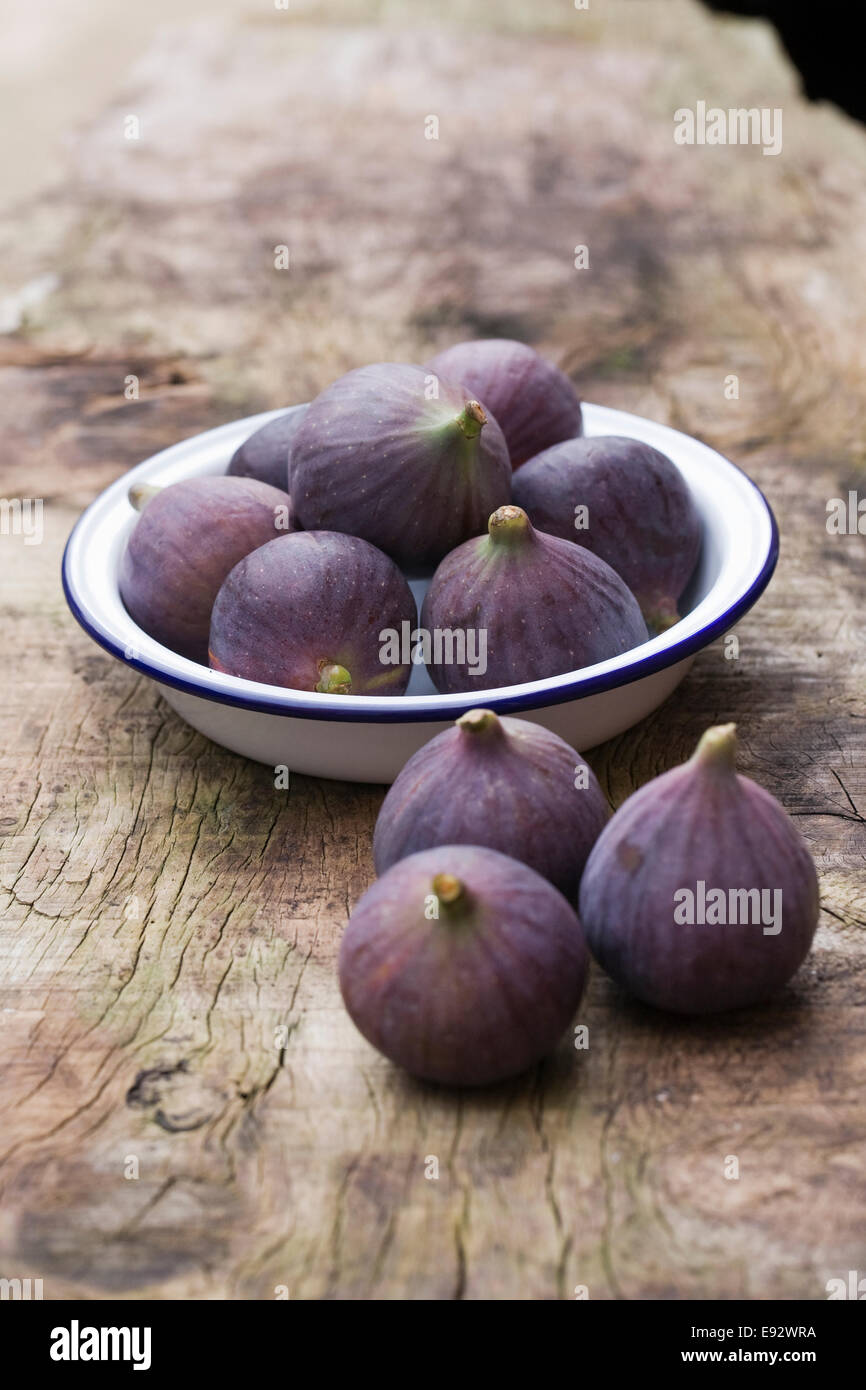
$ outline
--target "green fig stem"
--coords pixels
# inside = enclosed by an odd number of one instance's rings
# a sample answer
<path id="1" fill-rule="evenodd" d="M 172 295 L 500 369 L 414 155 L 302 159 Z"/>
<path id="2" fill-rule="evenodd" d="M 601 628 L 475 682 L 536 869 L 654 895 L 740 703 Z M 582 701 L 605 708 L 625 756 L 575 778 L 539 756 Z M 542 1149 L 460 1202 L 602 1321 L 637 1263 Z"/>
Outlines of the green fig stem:
<path id="1" fill-rule="evenodd" d="M 488 532 L 493 543 L 507 545 L 525 543 L 534 537 L 535 533 L 528 516 L 521 508 L 509 503 L 497 509 L 488 519 Z"/>
<path id="2" fill-rule="evenodd" d="M 465 734 L 472 737 L 474 741 L 486 744 L 492 741 L 497 741 L 504 736 L 504 731 L 498 716 L 493 710 L 477 708 L 469 711 L 460 716 L 455 722 L 457 727 Z"/>
<path id="3" fill-rule="evenodd" d="M 128 491 L 128 499 L 131 505 L 136 511 L 141 512 L 151 499 L 162 491 L 162 487 L 144 483 L 138 483 L 131 486 Z"/>
<path id="4" fill-rule="evenodd" d="M 651 604 L 643 609 L 643 615 L 648 627 L 656 633 L 662 633 L 680 621 L 680 616 L 675 602 L 669 598 L 662 597 L 657 599 Z"/>
<path id="5" fill-rule="evenodd" d="M 453 910 L 455 907 L 465 905 L 467 897 L 465 886 L 461 880 L 449 873 L 440 873 L 435 875 L 432 881 L 432 888 L 433 892 L 443 907 Z"/>
<path id="6" fill-rule="evenodd" d="M 315 688 L 316 692 L 328 694 L 349 694 L 351 690 L 351 677 L 349 672 L 342 664 L 322 662 L 319 666 L 319 680 Z"/>
<path id="7" fill-rule="evenodd" d="M 736 766 L 736 754 L 737 750 L 736 727 L 734 723 L 724 725 L 714 726 L 704 732 L 693 756 L 693 760 L 705 766 L 727 771 L 734 771 Z"/>
<path id="8" fill-rule="evenodd" d="M 461 413 L 457 416 L 456 421 L 458 427 L 467 439 L 472 440 L 478 436 L 487 421 L 487 415 L 479 401 L 469 400 Z"/>

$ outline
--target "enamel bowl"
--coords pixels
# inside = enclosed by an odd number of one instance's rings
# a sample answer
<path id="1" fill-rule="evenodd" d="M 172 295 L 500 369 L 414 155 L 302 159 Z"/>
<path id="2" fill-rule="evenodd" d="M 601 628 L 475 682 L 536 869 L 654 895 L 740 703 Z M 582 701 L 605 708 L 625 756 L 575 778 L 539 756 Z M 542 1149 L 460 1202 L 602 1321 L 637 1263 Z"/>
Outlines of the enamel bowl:
<path id="1" fill-rule="evenodd" d="M 480 705 L 538 721 L 582 752 L 625 730 L 657 708 L 684 678 L 697 652 L 726 632 L 753 605 L 770 580 L 778 555 L 778 532 L 772 512 L 762 493 L 741 470 L 711 448 L 673 429 L 606 407 L 583 405 L 586 435 L 623 435 L 642 440 L 668 455 L 684 475 L 703 520 L 703 544 L 699 565 L 681 605 L 686 616 L 666 632 L 613 659 L 557 677 L 465 695 L 436 693 L 423 666 L 415 668 L 407 694 L 401 697 L 325 695 L 278 688 L 211 671 L 168 650 L 141 631 L 126 612 L 118 592 L 120 558 L 137 517 L 126 497 L 132 482 L 165 485 L 195 476 L 224 472 L 234 451 L 253 431 L 281 412 L 275 410 L 229 424 L 176 444 L 145 461 L 109 486 L 86 510 L 70 534 L 63 560 L 63 587 L 73 615 L 94 640 L 120 660 L 155 681 L 166 701 L 194 728 L 226 748 L 269 765 L 323 777 L 377 783 L 391 782 L 411 754 L 466 710 Z M 412 582 L 420 606 L 426 581 Z"/>

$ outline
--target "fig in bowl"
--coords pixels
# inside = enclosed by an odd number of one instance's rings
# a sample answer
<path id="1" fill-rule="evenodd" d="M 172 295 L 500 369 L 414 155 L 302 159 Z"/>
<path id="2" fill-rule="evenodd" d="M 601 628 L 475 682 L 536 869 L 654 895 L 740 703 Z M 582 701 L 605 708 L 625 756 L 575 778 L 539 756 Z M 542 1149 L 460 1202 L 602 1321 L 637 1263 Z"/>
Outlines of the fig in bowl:
<path id="1" fill-rule="evenodd" d="M 453 1085 L 478 1087 L 518 1075 L 551 1052 L 568 1026 L 582 997 L 589 957 L 575 912 L 558 890 L 528 866 L 490 849 L 466 846 L 436 846 L 395 863 L 360 899 L 344 933 L 339 956 L 339 984 L 348 1012 L 361 1033 L 385 1056 L 418 1078 Z"/>
<path id="2" fill-rule="evenodd" d="M 471 844 L 489 847 L 526 863 L 574 900 L 584 864 L 609 815 L 608 805 L 591 769 L 561 737 L 526 720 L 498 716 L 492 710 L 474 709 L 461 716 L 451 728 L 433 738 L 409 760 L 387 794 L 376 823 L 373 849 L 378 875 L 406 856 L 441 844 Z"/>
<path id="3" fill-rule="evenodd" d="M 701 519 L 685 480 L 673 462 L 659 450 L 634 438 L 612 436 L 571 439 L 544 451 L 521 467 L 513 481 L 513 501 L 525 509 L 535 526 L 545 532 L 582 545 L 612 566 L 633 591 L 650 629 L 660 632 L 679 620 L 678 602 L 695 570 L 701 547 Z"/>
<path id="4" fill-rule="evenodd" d="M 496 420 L 461 386 L 438 379 L 418 366 L 386 363 L 355 369 L 337 380 L 313 401 L 292 443 L 292 495 L 299 523 L 304 529 L 346 532 L 372 542 L 412 573 L 428 569 L 450 550 L 482 529 L 491 510 L 510 499 L 511 469 L 507 446 Z"/>
<path id="5" fill-rule="evenodd" d="M 647 642 L 647 629 L 636 600 L 624 582 L 609 565 L 582 547 L 535 530 L 523 509 L 509 504 L 490 515 L 486 535 L 470 540 L 447 556 L 435 572 L 422 607 L 421 626 L 429 632 L 461 632 L 473 635 L 472 649 L 484 659 L 473 662 L 432 658 L 429 669 L 435 686 L 444 693 L 519 684 L 589 667 Z"/>
<path id="6" fill-rule="evenodd" d="M 290 456 L 294 439 L 309 407 L 302 405 L 282 412 L 254 431 L 234 452 L 228 466 L 228 475 L 254 478 L 284 490 L 290 486 Z"/>
<path id="7" fill-rule="evenodd" d="M 130 488 L 129 501 L 142 512 L 122 554 L 118 579 L 119 592 L 128 613 L 143 631 L 174 652 L 206 666 L 211 612 L 217 594 L 226 576 L 242 557 L 293 527 L 289 495 L 254 479 L 235 477 L 195 477 L 163 488 L 141 483 Z"/>
<path id="8" fill-rule="evenodd" d="M 505 436 L 513 468 L 517 469 L 528 459 L 558 442 L 582 434 L 582 408 L 577 392 L 567 376 L 530 346 L 518 341 L 506 339 L 481 339 L 459 343 L 437 354 L 428 365 L 430 370 L 462 384 L 495 416 Z"/>
<path id="9" fill-rule="evenodd" d="M 689 761 L 648 783 L 628 799 L 608 823 L 590 855 L 580 889 L 580 912 L 590 949 L 603 968 L 628 991 L 651 1006 L 680 1013 L 703 1014 L 763 1003 L 791 978 L 809 951 L 818 920 L 819 895 L 816 871 L 806 843 L 779 802 L 764 789 L 735 770 L 736 741 L 734 724 L 708 729 Z"/>
<path id="10" fill-rule="evenodd" d="M 392 560 L 364 540 L 338 533 L 298 532 L 271 541 L 244 558 L 227 576 L 214 602 L 210 631 L 209 658 L 213 670 L 260 683 L 334 695 L 364 694 L 399 695 L 406 689 L 411 667 L 390 659 L 390 648 L 381 635 L 383 629 L 398 630 L 415 619 L 415 601 L 406 581 Z"/>

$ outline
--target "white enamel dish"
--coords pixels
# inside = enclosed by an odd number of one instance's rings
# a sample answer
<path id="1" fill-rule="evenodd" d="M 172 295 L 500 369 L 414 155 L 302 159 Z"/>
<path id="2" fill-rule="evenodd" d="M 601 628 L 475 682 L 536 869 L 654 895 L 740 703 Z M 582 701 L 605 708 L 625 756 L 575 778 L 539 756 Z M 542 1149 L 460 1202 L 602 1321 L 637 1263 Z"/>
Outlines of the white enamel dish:
<path id="1" fill-rule="evenodd" d="M 697 652 L 730 629 L 761 595 L 774 571 L 778 553 L 778 530 L 765 496 L 740 469 L 705 444 L 670 428 L 610 408 L 584 404 L 584 428 L 587 435 L 623 435 L 642 440 L 667 454 L 682 472 L 703 520 L 701 560 L 682 604 L 686 616 L 672 628 L 631 651 L 588 668 L 539 681 L 462 695 L 436 694 L 423 666 L 415 669 L 407 694 L 400 697 L 326 695 L 278 688 L 214 672 L 171 652 L 141 631 L 126 612 L 117 590 L 120 558 L 137 517 L 126 497 L 132 483 L 168 484 L 196 476 L 224 472 L 235 449 L 258 427 L 282 412 L 268 412 L 226 425 L 176 444 L 146 460 L 110 485 L 83 513 L 67 541 L 62 568 L 64 590 L 72 613 L 93 639 L 113 655 L 156 682 L 166 701 L 193 727 L 227 749 L 267 764 L 317 776 L 365 782 L 390 783 L 411 754 L 466 710 L 480 705 L 543 723 L 582 752 L 622 732 L 656 709 L 684 678 Z M 416 580 L 412 586 L 419 604 L 426 584 Z"/>

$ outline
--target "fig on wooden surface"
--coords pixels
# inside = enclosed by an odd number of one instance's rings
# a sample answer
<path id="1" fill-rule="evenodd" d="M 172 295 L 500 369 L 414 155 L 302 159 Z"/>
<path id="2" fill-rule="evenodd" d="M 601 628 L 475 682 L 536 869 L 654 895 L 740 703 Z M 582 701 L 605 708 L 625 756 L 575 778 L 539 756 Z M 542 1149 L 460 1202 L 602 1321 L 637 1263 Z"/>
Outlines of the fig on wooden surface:
<path id="1" fill-rule="evenodd" d="M 384 363 L 356 369 L 337 380 L 312 402 L 292 445 L 292 493 L 298 521 L 304 529 L 326 529 L 360 536 L 385 551 L 406 568 L 420 570 L 433 564 L 455 546 L 482 530 L 489 512 L 510 498 L 511 470 L 507 447 L 498 423 L 462 387 L 438 379 L 418 366 Z"/>
<path id="2" fill-rule="evenodd" d="M 362 1034 L 389 1059 L 419 1078 L 454 1085 L 484 1085 L 522 1073 L 552 1050 L 571 1021 L 583 992 L 589 958 L 576 914 L 559 891 L 528 866 L 488 848 L 472 846 L 440 846 L 414 854 L 391 867 L 360 899 L 345 930 L 339 957 L 340 986 L 347 1010 Z"/>
<path id="3" fill-rule="evenodd" d="M 454 726 L 433 738 L 410 758 L 389 790 L 376 823 L 373 848 L 376 870 L 379 875 L 408 855 L 441 844 L 473 844 L 497 850 L 529 865 L 571 899 L 575 898 L 584 864 L 609 815 L 607 803 L 591 769 L 565 741 L 541 726 L 522 719 L 500 717 L 492 710 L 474 709 L 459 717 Z"/>
<path id="4" fill-rule="evenodd" d="M 666 455 L 639 440 L 617 436 L 576 438 L 556 445 L 528 461 L 513 479 L 513 498 L 540 530 L 582 545 L 612 566 L 632 590 L 650 627 L 660 632 L 679 620 L 678 601 L 695 569 L 701 546 L 701 519 L 684 478 Z"/>
<path id="5" fill-rule="evenodd" d="M 183 656 L 206 665 L 208 658 L 208 636 L 212 607 L 218 591 L 230 570 L 247 554 L 291 528 L 291 508 L 288 494 L 252 478 L 204 476 L 157 488 L 146 484 L 130 488 L 130 501 L 141 513 L 120 562 L 119 593 L 131 617 L 149 636 Z"/>
<path id="6" fill-rule="evenodd" d="M 482 339 L 461 342 L 437 354 L 428 365 L 430 370 L 461 383 L 495 416 L 505 436 L 513 468 L 517 469 L 529 458 L 560 441 L 579 435 L 583 429 L 580 398 L 568 377 L 534 349 L 520 342 L 506 339 Z"/>
<path id="7" fill-rule="evenodd" d="M 607 824 L 589 857 L 580 889 L 580 914 L 590 949 L 605 971 L 638 998 L 657 1008 L 699 1015 L 763 1002 L 788 981 L 808 954 L 820 911 L 817 876 L 809 850 L 787 813 L 771 794 L 735 770 L 735 725 L 708 729 L 691 760 L 655 779 L 633 794 Z"/>
<path id="8" fill-rule="evenodd" d="M 593 665 L 625 652 L 647 640 L 647 630 L 636 601 L 622 579 L 606 563 L 583 548 L 533 529 L 524 510 L 510 504 L 495 511 L 488 521 L 488 534 L 465 543 L 446 557 L 435 572 L 422 607 L 421 628 L 431 634 L 429 672 L 439 692 L 480 690 L 542 679 Z"/>
<path id="9" fill-rule="evenodd" d="M 268 422 L 250 435 L 238 448 L 232 457 L 227 470 L 227 475 L 251 477 L 285 490 L 289 487 L 290 455 L 292 443 L 309 407 L 304 405 L 285 412 Z"/>
<path id="10" fill-rule="evenodd" d="M 414 624 L 416 608 L 409 586 L 393 561 L 363 539 L 333 532 L 295 532 L 272 541 L 247 556 L 229 573 L 214 602 L 210 634 L 210 664 L 213 669 L 253 681 L 319 693 L 390 696 L 404 693 L 412 666 L 390 661 L 381 631 Z"/>

